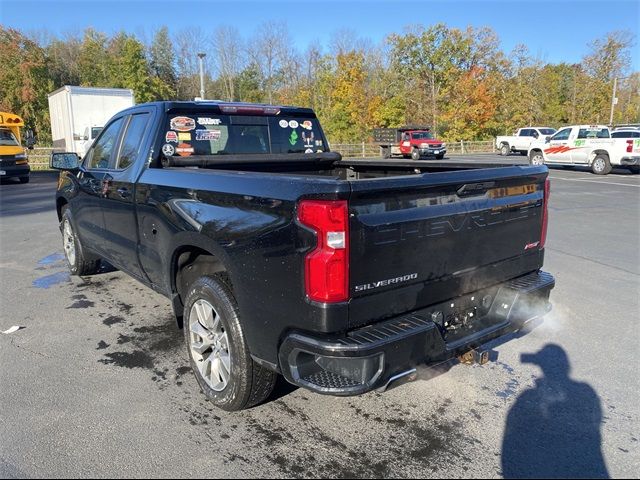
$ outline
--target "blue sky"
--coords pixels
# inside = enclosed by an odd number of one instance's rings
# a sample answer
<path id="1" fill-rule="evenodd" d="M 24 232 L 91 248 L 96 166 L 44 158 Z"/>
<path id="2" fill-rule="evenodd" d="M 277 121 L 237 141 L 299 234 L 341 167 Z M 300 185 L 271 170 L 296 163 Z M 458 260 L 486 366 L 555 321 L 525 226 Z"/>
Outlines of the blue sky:
<path id="1" fill-rule="evenodd" d="M 304 0 L 275 2 L 271 1 L 167 0 L 143 1 L 112 0 L 108 1 L 0 0 L 0 23 L 6 27 L 13 27 L 25 31 L 46 29 L 58 35 L 68 32 L 79 32 L 90 26 L 108 33 L 123 30 L 150 38 L 154 30 L 166 24 L 172 33 L 195 25 L 205 31 L 221 24 L 237 26 L 245 39 L 250 37 L 257 25 L 266 20 L 281 20 L 287 22 L 294 45 L 303 51 L 310 42 L 318 41 L 326 47 L 335 31 L 347 28 L 377 44 L 389 33 L 402 32 L 405 25 L 419 23 L 427 26 L 440 22 L 463 28 L 468 25 L 492 27 L 499 34 L 504 52 L 509 52 L 518 42 L 527 45 L 531 54 L 547 62 L 578 62 L 587 51 L 587 43 L 613 30 L 629 30 L 638 35 L 640 28 L 640 4 L 639 0 L 525 1 L 389 1 L 326 1 Z M 632 70 L 640 70 L 640 51 L 637 37 L 632 56 Z"/>

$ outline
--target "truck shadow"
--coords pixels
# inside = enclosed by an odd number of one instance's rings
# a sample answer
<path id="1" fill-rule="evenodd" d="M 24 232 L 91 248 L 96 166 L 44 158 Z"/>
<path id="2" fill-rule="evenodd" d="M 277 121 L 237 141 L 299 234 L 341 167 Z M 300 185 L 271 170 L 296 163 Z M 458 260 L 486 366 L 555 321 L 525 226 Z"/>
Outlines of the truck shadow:
<path id="1" fill-rule="evenodd" d="M 501 457 L 504 478 L 610 478 L 602 453 L 600 427 L 602 420 L 601 404 L 598 395 L 590 385 L 572 380 L 569 376 L 570 364 L 566 352 L 558 345 L 548 344 L 535 354 L 521 354 L 521 362 L 537 364 L 543 371 L 544 376 L 536 380 L 536 385 L 520 394 L 507 417 Z"/>

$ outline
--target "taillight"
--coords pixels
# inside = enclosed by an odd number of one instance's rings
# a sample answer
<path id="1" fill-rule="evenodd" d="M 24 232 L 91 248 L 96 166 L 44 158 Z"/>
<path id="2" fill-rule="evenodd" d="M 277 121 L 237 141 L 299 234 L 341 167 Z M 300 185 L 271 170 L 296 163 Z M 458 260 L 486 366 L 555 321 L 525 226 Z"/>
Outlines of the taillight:
<path id="1" fill-rule="evenodd" d="M 627 145 L 626 150 L 627 153 L 632 153 L 633 149 L 633 140 L 626 140 Z"/>
<path id="2" fill-rule="evenodd" d="M 548 221 L 548 207 L 550 191 L 550 179 L 546 177 L 544 188 L 543 209 L 542 226 L 540 243 L 539 248 L 542 249 L 544 248 L 546 242 Z"/>
<path id="3" fill-rule="evenodd" d="M 348 273 L 349 253 L 348 208 L 347 201 L 303 200 L 298 207 L 298 221 L 316 232 L 318 246 L 305 257 L 305 284 L 307 296 L 312 300 L 320 302 L 332 303 L 346 301 L 349 297 L 349 277 Z"/>

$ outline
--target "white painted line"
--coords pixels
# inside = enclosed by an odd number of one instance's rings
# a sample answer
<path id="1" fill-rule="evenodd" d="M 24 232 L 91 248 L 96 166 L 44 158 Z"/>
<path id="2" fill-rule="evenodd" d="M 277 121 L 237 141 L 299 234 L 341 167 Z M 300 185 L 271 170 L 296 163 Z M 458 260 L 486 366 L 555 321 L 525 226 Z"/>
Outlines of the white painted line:
<path id="1" fill-rule="evenodd" d="M 586 179 L 572 179 L 552 176 L 551 178 L 555 180 L 559 180 L 572 181 L 582 183 L 586 182 L 591 183 L 595 183 L 607 185 L 612 185 L 627 186 L 636 188 L 640 188 L 640 184 L 628 184 L 602 181 Z"/>

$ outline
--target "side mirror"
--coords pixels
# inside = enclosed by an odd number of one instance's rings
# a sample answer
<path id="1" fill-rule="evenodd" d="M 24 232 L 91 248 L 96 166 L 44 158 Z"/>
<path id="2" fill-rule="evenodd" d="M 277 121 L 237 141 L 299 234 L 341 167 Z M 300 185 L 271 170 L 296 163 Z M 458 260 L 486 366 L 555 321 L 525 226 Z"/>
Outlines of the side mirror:
<path id="1" fill-rule="evenodd" d="M 75 153 L 71 152 L 66 152 L 64 153 L 52 153 L 50 160 L 50 167 L 54 169 L 61 170 L 74 170 L 78 169 L 80 164 L 80 160 L 79 156 Z"/>
<path id="2" fill-rule="evenodd" d="M 545 139 L 545 143 L 549 143 L 551 138 L 550 136 L 546 136 Z"/>

